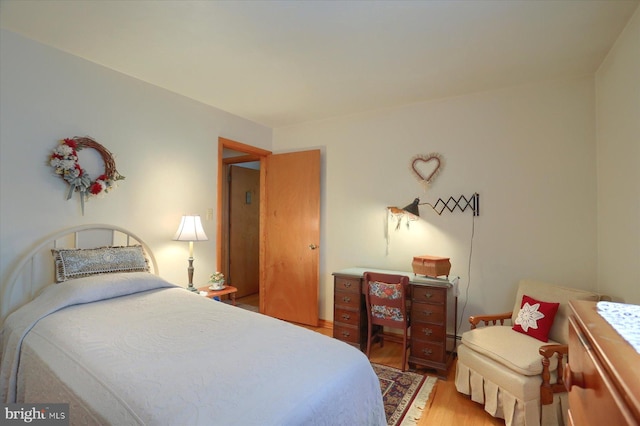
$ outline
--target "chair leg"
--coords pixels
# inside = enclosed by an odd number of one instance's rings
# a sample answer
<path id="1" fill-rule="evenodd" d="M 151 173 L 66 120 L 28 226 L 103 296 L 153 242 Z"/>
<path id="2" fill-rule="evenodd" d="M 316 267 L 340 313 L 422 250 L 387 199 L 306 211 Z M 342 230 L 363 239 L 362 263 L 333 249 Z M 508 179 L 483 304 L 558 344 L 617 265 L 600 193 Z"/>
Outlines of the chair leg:
<path id="1" fill-rule="evenodd" d="M 372 325 L 371 333 L 372 343 L 377 341 L 380 345 L 380 347 L 383 347 L 384 345 L 383 331 L 383 327 L 378 325 Z"/>
<path id="2" fill-rule="evenodd" d="M 372 328 L 370 323 L 369 321 L 368 328 L 367 340 L 366 355 L 368 359 L 370 357 L 370 353 L 372 338 Z"/>
<path id="3" fill-rule="evenodd" d="M 407 355 L 407 338 L 406 331 L 403 337 L 403 343 L 402 362 L 401 371 L 406 371 Z"/>

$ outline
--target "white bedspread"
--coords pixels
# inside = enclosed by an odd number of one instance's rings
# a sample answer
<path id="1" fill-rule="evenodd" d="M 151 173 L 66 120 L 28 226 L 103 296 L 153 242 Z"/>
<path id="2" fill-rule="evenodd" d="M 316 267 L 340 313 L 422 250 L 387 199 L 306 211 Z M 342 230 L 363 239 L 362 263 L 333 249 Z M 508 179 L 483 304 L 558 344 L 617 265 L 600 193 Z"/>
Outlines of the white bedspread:
<path id="1" fill-rule="evenodd" d="M 83 278 L 47 287 L 42 294 L 6 319 L 2 332 L 2 363 L 0 369 L 0 392 L 4 402 L 71 402 L 71 423 L 174 425 L 386 425 L 378 379 L 364 354 L 342 342 L 285 322 L 204 298 L 172 285 L 151 274 L 129 273 Z M 57 400 L 35 400 L 41 398 L 61 398 Z"/>

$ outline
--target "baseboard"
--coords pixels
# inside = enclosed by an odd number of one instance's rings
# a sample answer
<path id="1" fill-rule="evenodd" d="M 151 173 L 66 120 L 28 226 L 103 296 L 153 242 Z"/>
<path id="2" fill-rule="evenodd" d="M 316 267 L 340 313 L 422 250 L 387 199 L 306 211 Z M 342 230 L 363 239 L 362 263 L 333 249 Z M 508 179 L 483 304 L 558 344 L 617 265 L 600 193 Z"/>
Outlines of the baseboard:
<path id="1" fill-rule="evenodd" d="M 333 322 L 331 321 L 320 319 L 319 319 L 318 323 L 318 327 L 320 328 L 324 328 L 332 330 L 333 328 Z"/>

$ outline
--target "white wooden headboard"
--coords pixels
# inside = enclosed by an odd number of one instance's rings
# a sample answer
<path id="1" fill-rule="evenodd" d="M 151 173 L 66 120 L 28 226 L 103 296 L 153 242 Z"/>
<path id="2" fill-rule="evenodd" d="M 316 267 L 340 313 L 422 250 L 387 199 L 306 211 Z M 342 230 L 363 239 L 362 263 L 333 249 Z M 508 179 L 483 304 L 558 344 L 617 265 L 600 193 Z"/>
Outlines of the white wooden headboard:
<path id="1" fill-rule="evenodd" d="M 158 268 L 154 255 L 146 243 L 134 234 L 126 229 L 111 225 L 99 224 L 77 226 L 62 230 L 44 239 L 30 250 L 28 254 L 19 260 L 12 270 L 0 293 L 0 325 L 9 314 L 35 297 L 42 288 L 54 282 L 55 273 L 53 257 L 51 253 L 52 248 L 92 248 L 108 246 L 117 246 L 142 245 L 147 256 L 152 273 L 158 274 Z"/>

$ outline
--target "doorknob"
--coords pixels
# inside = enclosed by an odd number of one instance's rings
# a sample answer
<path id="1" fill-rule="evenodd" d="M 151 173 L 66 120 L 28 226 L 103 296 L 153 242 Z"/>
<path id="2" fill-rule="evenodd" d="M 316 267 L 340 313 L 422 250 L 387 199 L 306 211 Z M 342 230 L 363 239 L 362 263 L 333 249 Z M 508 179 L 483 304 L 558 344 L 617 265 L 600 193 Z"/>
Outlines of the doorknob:
<path id="1" fill-rule="evenodd" d="M 314 250 L 318 248 L 319 246 L 312 243 L 311 245 L 310 243 L 308 247 L 312 250 Z"/>

